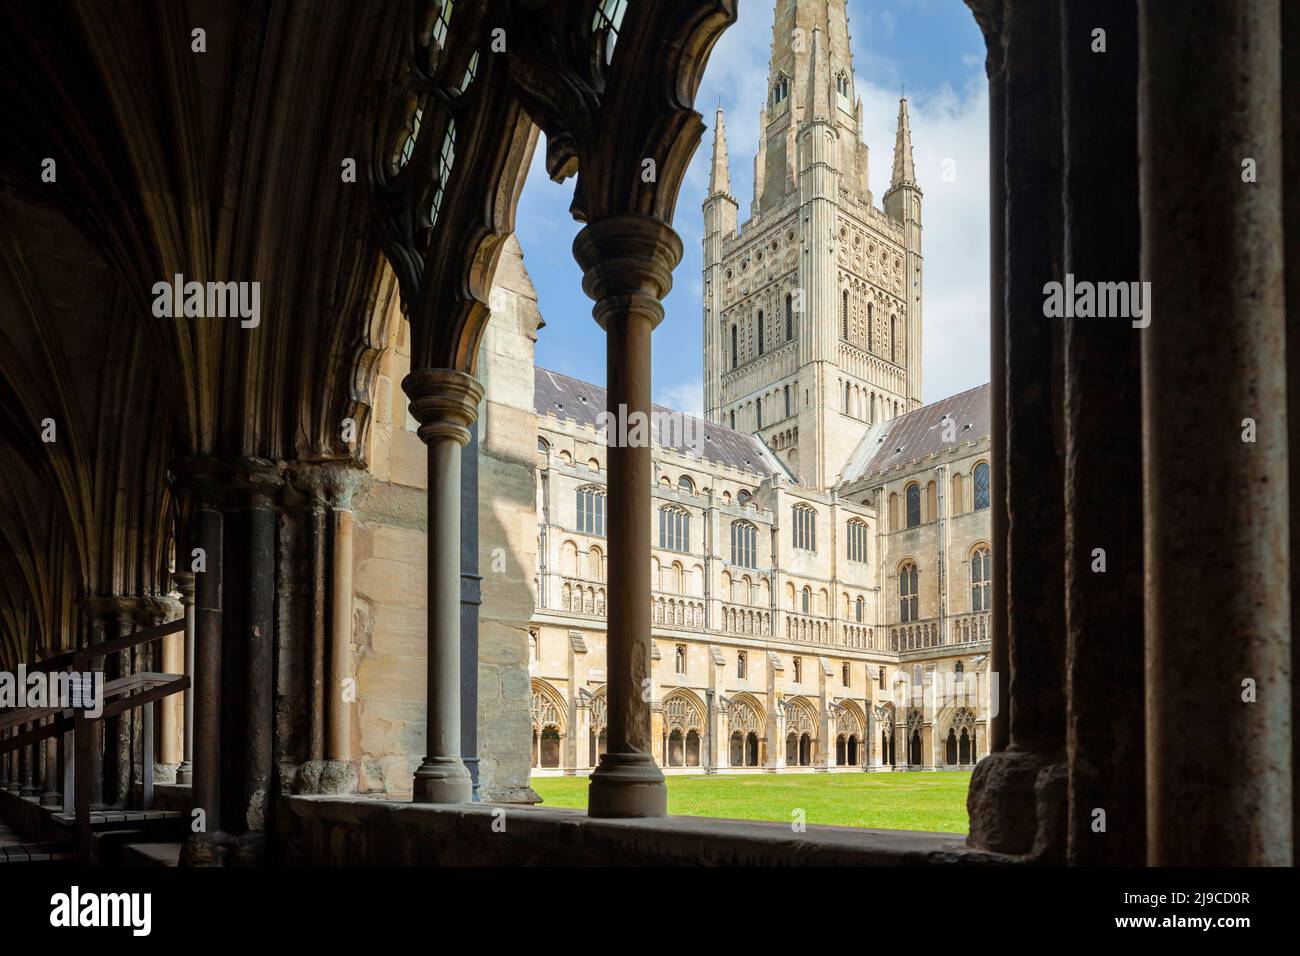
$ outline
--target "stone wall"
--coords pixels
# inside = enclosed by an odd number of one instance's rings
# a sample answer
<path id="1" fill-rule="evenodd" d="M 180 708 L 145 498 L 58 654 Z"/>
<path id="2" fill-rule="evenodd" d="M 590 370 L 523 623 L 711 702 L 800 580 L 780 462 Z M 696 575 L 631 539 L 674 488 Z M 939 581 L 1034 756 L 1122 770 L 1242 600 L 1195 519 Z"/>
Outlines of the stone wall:
<path id="1" fill-rule="evenodd" d="M 479 571 L 483 578 L 480 630 L 479 787 L 486 798 L 503 801 L 536 799 L 528 788 L 529 745 L 528 621 L 532 613 L 536 519 L 533 457 L 537 439 L 533 401 L 533 351 L 540 316 L 517 242 L 511 239 L 503 253 L 491 297 L 492 314 L 481 347 L 477 372 L 486 389 L 478 424 L 480 456 Z M 427 458 L 400 384 L 410 368 L 409 327 L 398 319 L 394 341 L 381 360 L 368 458 L 371 480 L 358 496 L 355 507 L 353 608 L 357 680 L 359 787 L 363 792 L 407 793 L 425 750 L 427 579 Z"/>

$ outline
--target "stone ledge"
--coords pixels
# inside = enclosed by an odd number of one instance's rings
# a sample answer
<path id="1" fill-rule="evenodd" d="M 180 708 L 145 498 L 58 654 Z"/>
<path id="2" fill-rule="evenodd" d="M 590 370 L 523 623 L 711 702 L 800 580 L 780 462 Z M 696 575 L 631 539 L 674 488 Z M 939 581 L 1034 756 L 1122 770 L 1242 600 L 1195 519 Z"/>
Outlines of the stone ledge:
<path id="1" fill-rule="evenodd" d="M 572 866 L 650 865 L 807 866 L 989 865 L 1016 863 L 1013 858 L 968 848 L 961 834 L 810 825 L 804 833 L 792 833 L 789 824 L 694 817 L 593 820 L 580 810 L 489 804 L 433 806 L 388 799 L 307 795 L 289 797 L 281 808 L 284 862 L 303 865 Z"/>

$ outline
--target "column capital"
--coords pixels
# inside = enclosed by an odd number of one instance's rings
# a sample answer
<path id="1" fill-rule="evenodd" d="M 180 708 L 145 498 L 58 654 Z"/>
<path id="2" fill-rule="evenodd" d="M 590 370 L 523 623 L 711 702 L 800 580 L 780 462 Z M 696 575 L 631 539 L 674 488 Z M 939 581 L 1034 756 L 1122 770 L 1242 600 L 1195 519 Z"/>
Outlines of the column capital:
<path id="1" fill-rule="evenodd" d="M 155 626 L 162 623 L 177 620 L 183 616 L 183 603 L 170 595 L 150 595 L 139 599 L 137 609 L 137 620 L 147 626 Z"/>
<path id="2" fill-rule="evenodd" d="M 173 572 L 171 576 L 175 587 L 181 596 L 181 602 L 185 607 L 194 606 L 196 574 L 192 572 L 181 571 Z"/>
<path id="3" fill-rule="evenodd" d="M 318 462 L 294 462 L 289 465 L 287 475 L 287 486 L 306 499 L 305 504 L 314 509 L 324 510 L 328 509 L 351 510 L 355 496 L 370 480 L 369 475 L 363 466 L 350 459 Z"/>
<path id="4" fill-rule="evenodd" d="M 215 506 L 226 504 L 254 503 L 264 507 L 272 503 L 273 496 L 277 496 L 285 481 L 283 462 L 251 457 L 221 459 L 204 457 L 174 460 L 169 467 L 169 474 L 173 482 L 187 489 L 201 500 Z"/>
<path id="5" fill-rule="evenodd" d="M 450 438 L 463 447 L 468 444 L 470 437 L 469 429 L 475 423 L 484 391 L 482 384 L 471 375 L 454 369 L 442 368 L 426 368 L 413 371 L 402 382 L 403 389 L 410 399 L 410 412 L 420 424 L 418 435 L 427 444 L 440 437 Z"/>
<path id="6" fill-rule="evenodd" d="M 672 228 L 654 217 L 634 214 L 606 217 L 590 223 L 574 238 L 573 255 L 584 271 L 583 289 L 597 303 L 593 314 L 601 327 L 607 329 L 610 316 L 638 312 L 650 313 L 654 328 L 663 320 L 662 301 L 672 287 L 672 272 L 682 257 L 683 247 L 680 238 Z"/>

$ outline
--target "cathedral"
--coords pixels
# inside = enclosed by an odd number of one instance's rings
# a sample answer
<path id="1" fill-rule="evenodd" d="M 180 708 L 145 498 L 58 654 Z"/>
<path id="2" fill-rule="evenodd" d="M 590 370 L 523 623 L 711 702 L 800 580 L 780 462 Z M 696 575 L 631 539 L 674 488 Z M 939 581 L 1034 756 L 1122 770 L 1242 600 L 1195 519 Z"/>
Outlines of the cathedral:
<path id="1" fill-rule="evenodd" d="M 706 771 L 889 770 L 970 767 L 986 749 L 990 557 L 988 387 L 921 405 L 921 193 L 913 165 L 907 101 L 900 100 L 891 186 L 878 209 L 867 186 L 868 145 L 862 142 L 862 104 L 855 94 L 844 4 L 779 5 L 749 220 L 738 229 L 722 111 L 717 110 L 705 221 L 703 375 L 707 421 L 661 430 L 655 443 L 651 570 L 653 638 L 650 688 L 654 758 L 666 769 Z M 587 773 L 604 751 L 606 444 L 596 415 L 606 407 L 606 390 L 539 367 L 535 372 L 537 557 L 533 614 L 529 626 L 533 773 Z M 529 354 L 529 329 L 508 331 L 519 341 L 504 354 Z"/>

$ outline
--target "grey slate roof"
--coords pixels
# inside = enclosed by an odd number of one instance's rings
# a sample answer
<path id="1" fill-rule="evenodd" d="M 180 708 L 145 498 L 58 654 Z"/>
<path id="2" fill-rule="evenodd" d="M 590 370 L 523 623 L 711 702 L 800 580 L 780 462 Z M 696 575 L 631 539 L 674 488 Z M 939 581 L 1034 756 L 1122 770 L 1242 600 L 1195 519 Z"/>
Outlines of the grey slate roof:
<path id="1" fill-rule="evenodd" d="M 883 474 L 896 466 L 919 460 L 952 446 L 943 441 L 943 420 L 948 415 L 956 420 L 956 441 L 960 443 L 978 440 L 990 435 L 990 384 L 984 385 L 950 396 L 890 420 L 878 423 L 867 430 L 847 464 L 841 480 L 844 485 L 865 477 Z"/>
<path id="2" fill-rule="evenodd" d="M 761 480 L 776 473 L 786 480 L 793 480 L 784 466 L 759 438 L 655 404 L 652 411 L 677 414 L 690 421 L 692 435 L 702 428 L 704 437 L 702 444 L 704 459 L 753 474 Z M 597 425 L 597 415 L 606 410 L 606 389 L 538 366 L 535 370 L 535 411 L 540 415 L 554 415 L 594 429 Z M 667 447 L 688 457 L 697 457 L 695 450 L 686 443 L 682 434 L 669 434 Z M 654 435 L 654 445 L 663 446 L 659 435 Z"/>

